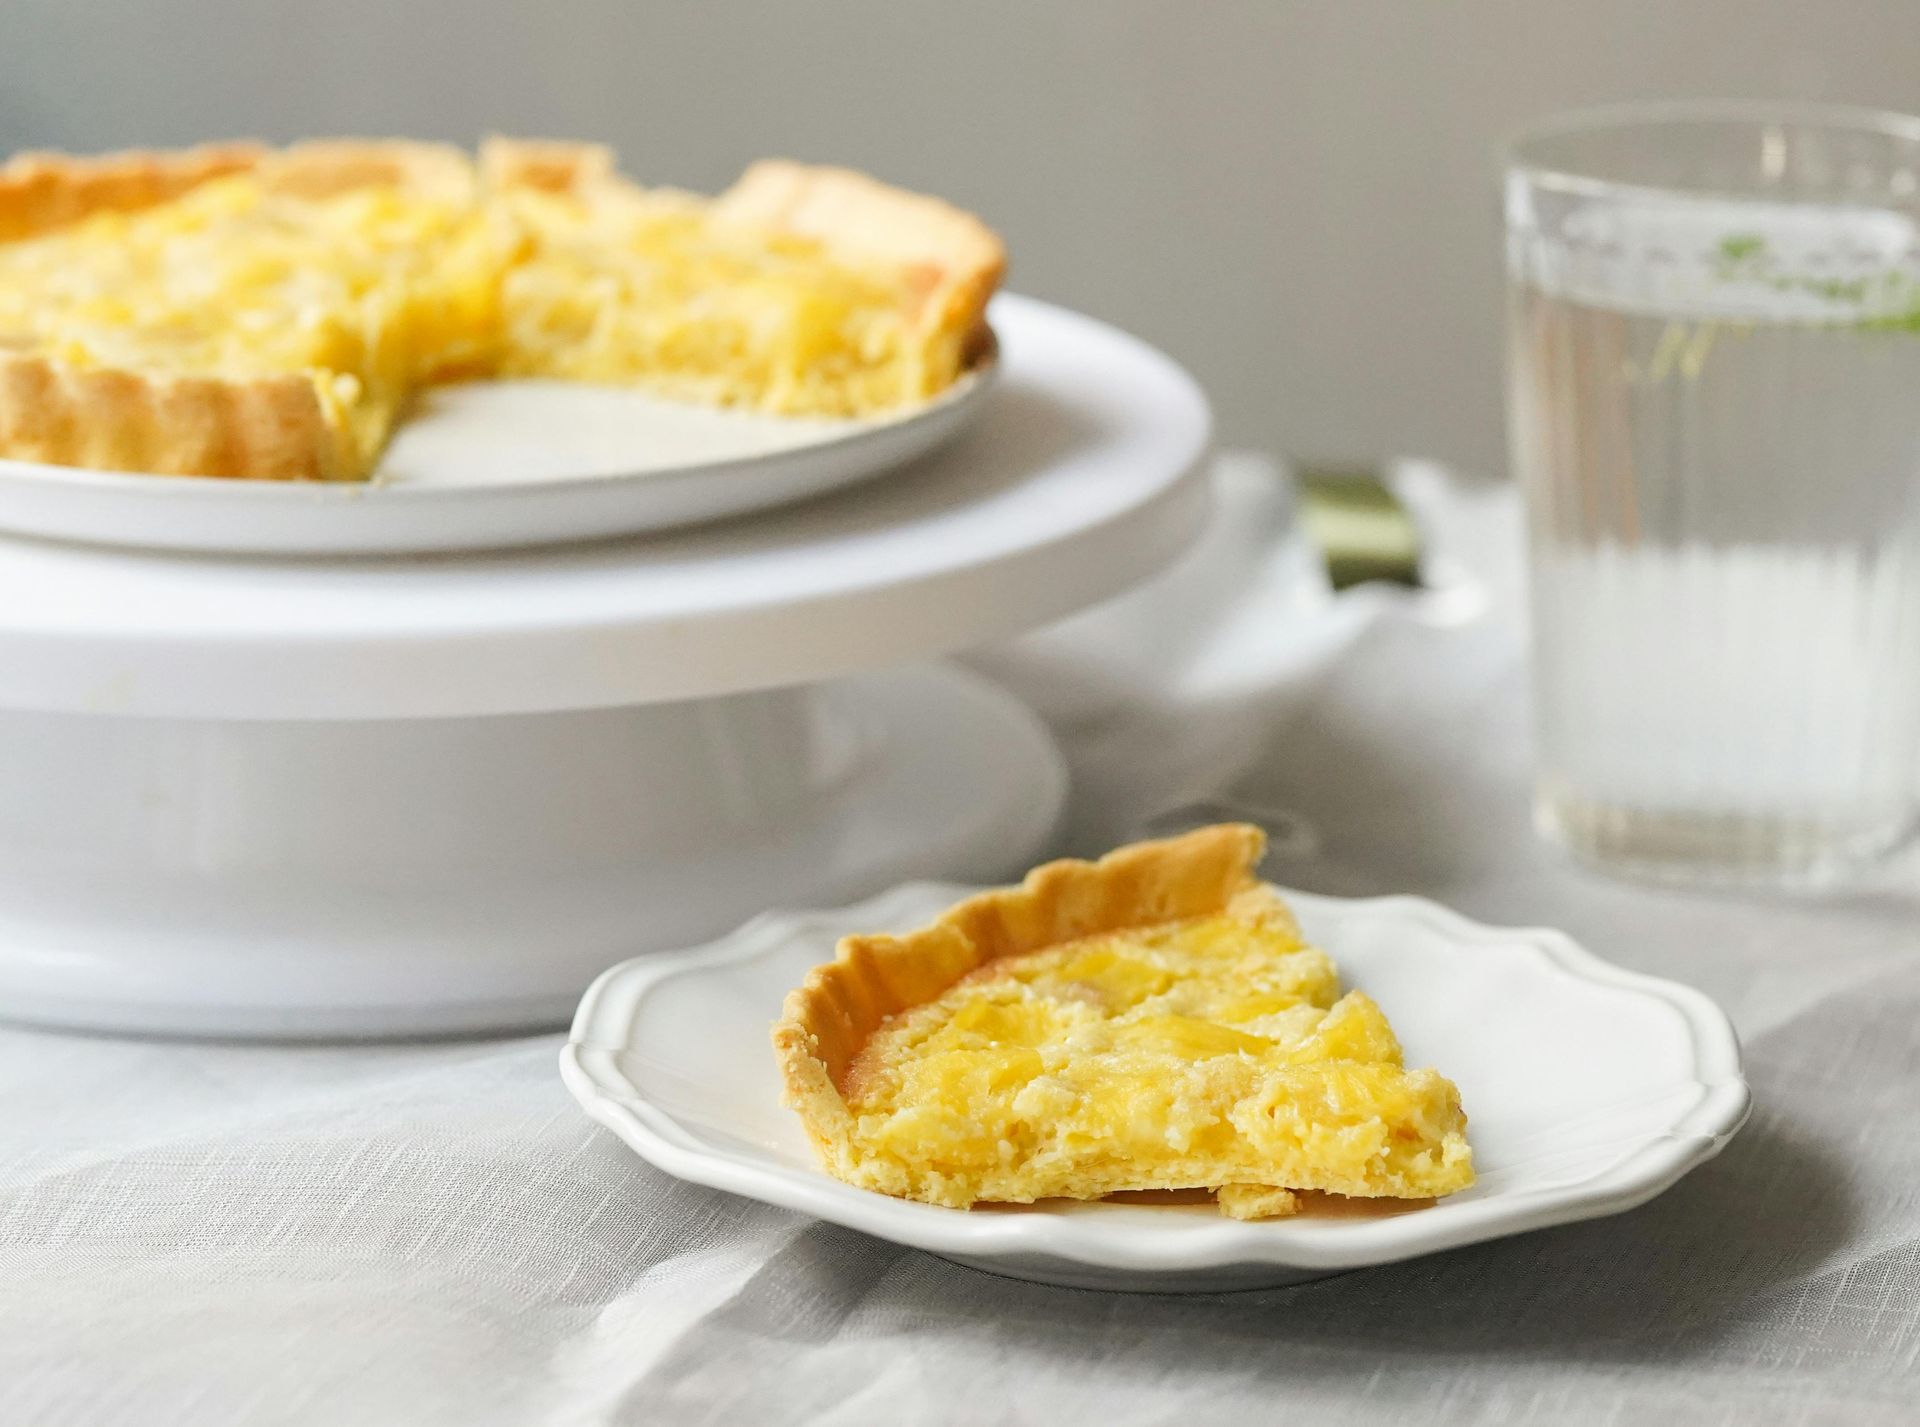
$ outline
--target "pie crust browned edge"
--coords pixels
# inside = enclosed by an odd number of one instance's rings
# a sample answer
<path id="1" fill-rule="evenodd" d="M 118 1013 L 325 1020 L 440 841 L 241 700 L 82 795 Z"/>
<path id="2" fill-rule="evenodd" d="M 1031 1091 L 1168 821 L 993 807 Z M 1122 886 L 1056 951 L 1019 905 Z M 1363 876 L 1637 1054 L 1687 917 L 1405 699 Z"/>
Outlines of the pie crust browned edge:
<path id="1" fill-rule="evenodd" d="M 112 471 L 281 480 L 349 478 L 358 474 L 350 437 L 329 415 L 312 378 L 301 373 L 242 380 L 70 366 L 31 351 L 9 351 L 0 332 L 0 457 Z M 317 140 L 277 151 L 247 141 L 171 152 L 140 151 L 91 157 L 36 153 L 19 155 L 0 167 L 0 242 L 32 237 L 107 211 L 134 211 L 175 199 L 202 183 L 249 170 L 271 187 L 307 195 L 323 195 L 375 184 L 401 182 L 439 190 L 472 183 L 470 162 L 457 149 L 401 141 Z"/>
<path id="2" fill-rule="evenodd" d="M 959 902 L 930 924 L 900 936 L 862 935 L 841 939 L 833 961 L 817 966 L 788 997 L 771 1034 L 786 1103 L 798 1113 L 817 1151 L 831 1171 L 841 1164 L 853 1124 L 843 1093 L 849 1070 L 865 1045 L 890 1016 L 931 1001 L 985 964 L 1080 938 L 1207 915 L 1250 893 L 1267 891 L 1254 874 L 1265 847 L 1265 835 L 1252 825 L 1222 823 L 1163 840 L 1131 844 L 1094 861 L 1060 860 L 1033 869 L 1019 886 L 993 889 Z"/>

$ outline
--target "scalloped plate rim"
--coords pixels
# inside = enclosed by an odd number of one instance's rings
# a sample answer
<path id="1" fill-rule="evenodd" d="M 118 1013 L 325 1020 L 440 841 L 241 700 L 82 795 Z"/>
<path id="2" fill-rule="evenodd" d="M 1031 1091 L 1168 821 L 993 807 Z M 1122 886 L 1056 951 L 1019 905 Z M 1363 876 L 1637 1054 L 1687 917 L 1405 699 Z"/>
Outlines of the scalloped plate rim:
<path id="1" fill-rule="evenodd" d="M 1483 925 L 1428 899 L 1404 894 L 1355 899 L 1279 889 L 1304 915 L 1325 920 L 1384 916 L 1411 920 L 1455 943 L 1512 946 L 1530 950 L 1544 967 L 1575 982 L 1621 989 L 1666 1003 L 1680 1018 L 1693 1044 L 1694 1076 L 1671 1089 L 1697 1088 L 1692 1104 L 1663 1129 L 1627 1138 L 1632 1148 L 1584 1179 L 1372 1220 L 1197 1221 L 1184 1216 L 1173 1233 L 1143 1233 L 1058 1214 L 969 1214 L 885 1196 L 761 1156 L 701 1142 L 621 1075 L 612 1063 L 647 993 L 670 979 L 771 954 L 795 937 L 832 937 L 849 923 L 873 923 L 960 899 L 977 887 L 915 881 L 844 909 L 766 913 L 703 947 L 630 959 L 602 973 L 584 995 L 560 1058 L 561 1077 L 587 1113 L 657 1168 L 684 1180 L 755 1199 L 921 1249 L 975 1262 L 1034 1255 L 1098 1270 L 1164 1275 L 1260 1266 L 1319 1273 L 1374 1266 L 1510 1235 L 1629 1211 L 1653 1198 L 1725 1147 L 1752 1109 L 1736 1034 L 1721 1008 L 1693 987 L 1610 964 L 1555 928 Z"/>

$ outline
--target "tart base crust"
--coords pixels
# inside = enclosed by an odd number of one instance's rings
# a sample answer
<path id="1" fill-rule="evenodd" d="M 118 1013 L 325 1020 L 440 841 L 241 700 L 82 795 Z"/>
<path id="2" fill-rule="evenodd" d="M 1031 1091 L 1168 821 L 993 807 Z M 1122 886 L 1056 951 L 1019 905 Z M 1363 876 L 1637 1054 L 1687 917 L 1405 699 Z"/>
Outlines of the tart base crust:
<path id="1" fill-rule="evenodd" d="M 242 381 L 205 377 L 165 377 L 108 368 L 73 368 L 32 354 L 0 354 L 0 454 L 12 459 L 127 473 L 288 480 L 337 480 L 354 476 L 355 455 L 344 430 L 330 420 L 312 378 L 297 375 Z"/>
<path id="2" fill-rule="evenodd" d="M 1253 871 L 1264 851 L 1264 835 L 1249 825 L 1224 825 L 1118 849 L 1096 862 L 1066 859 L 1035 867 L 1018 886 L 987 891 L 956 904 L 931 924 L 902 936 L 853 936 L 839 942 L 834 961 L 816 966 L 787 999 L 771 1034 L 786 1103 L 798 1113 L 820 1159 L 838 1178 L 856 1182 L 850 1144 L 854 1123 L 844 1093 L 859 1052 L 889 1017 L 937 998 L 956 983 L 995 960 L 1031 953 L 1061 943 L 1150 923 L 1183 920 L 1224 909 L 1237 897 L 1260 889 Z M 1293 1201 L 1266 1200 L 1275 1209 Z"/>
<path id="3" fill-rule="evenodd" d="M 1153 922 L 1181 920 L 1224 909 L 1236 894 L 1258 886 L 1252 870 L 1264 851 L 1264 836 L 1253 826 L 1223 824 L 1164 841 L 1130 845 L 1093 862 L 1065 859 L 1038 866 L 1016 887 L 989 890 L 957 904 L 930 925 L 902 936 L 857 936 L 841 939 L 834 960 L 816 967 L 787 999 L 771 1036 L 788 1098 L 816 1140 L 850 1124 L 841 1089 L 858 1052 L 888 1017 L 933 999 L 992 960 L 1033 952 L 1055 944 Z"/>

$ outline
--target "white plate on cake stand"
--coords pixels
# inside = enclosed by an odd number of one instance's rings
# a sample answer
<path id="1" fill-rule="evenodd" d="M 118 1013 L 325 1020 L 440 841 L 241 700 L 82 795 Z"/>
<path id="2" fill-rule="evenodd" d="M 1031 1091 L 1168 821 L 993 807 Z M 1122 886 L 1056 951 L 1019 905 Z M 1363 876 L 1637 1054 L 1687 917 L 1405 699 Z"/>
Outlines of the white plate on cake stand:
<path id="1" fill-rule="evenodd" d="M 112 545 L 199 553 L 328 556 L 490 550 L 643 534 L 781 506 L 858 483 L 911 463 L 949 441 L 979 414 L 1000 366 L 991 355 L 938 397 L 902 413 L 861 420 L 783 417 L 668 400 L 635 391 L 554 381 L 488 381 L 429 390 L 397 432 L 367 483 L 269 482 L 95 471 L 0 459 L 0 531 Z M 1002 298 L 1015 328 L 1031 304 Z"/>
<path id="2" fill-rule="evenodd" d="M 1068 1203 L 964 1212 L 889 1198 L 835 1181 L 818 1168 L 795 1116 L 782 1106 L 767 1033 L 786 992 L 847 933 L 918 925 L 974 888 L 917 883 L 841 911 L 766 915 L 704 948 L 628 961 L 603 974 L 584 997 L 560 1060 L 564 1081 L 588 1113 L 658 1168 L 681 1178 L 815 1216 L 999 1274 L 1069 1286 L 1148 1291 L 1210 1291 L 1278 1286 L 1635 1208 L 1717 1153 L 1744 1122 L 1750 1105 L 1736 1038 L 1724 1013 L 1696 990 L 1608 965 L 1556 931 L 1487 928 L 1417 897 L 1347 900 L 1289 892 L 1305 931 L 1340 963 L 1346 981 L 1376 997 L 1400 1033 L 1411 1065 L 1436 1065 L 1460 1085 L 1480 1176 L 1474 1188 L 1428 1206 L 1384 1214 L 1322 1212 L 1269 1222 L 1230 1221 L 1208 1204 Z"/>

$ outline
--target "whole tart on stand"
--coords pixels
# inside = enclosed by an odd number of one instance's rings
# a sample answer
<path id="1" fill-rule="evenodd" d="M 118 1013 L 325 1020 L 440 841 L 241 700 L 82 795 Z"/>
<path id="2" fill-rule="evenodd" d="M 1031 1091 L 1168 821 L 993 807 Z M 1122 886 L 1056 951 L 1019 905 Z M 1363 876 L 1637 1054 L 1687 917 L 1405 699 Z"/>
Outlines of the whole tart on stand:
<path id="1" fill-rule="evenodd" d="M 435 385 L 504 375 L 639 387 L 673 397 L 788 416 L 862 416 L 922 404 L 952 385 L 983 349 L 985 304 L 1004 272 L 1004 249 L 989 227 L 948 204 L 842 170 L 781 162 L 759 163 L 719 198 L 641 188 L 616 174 L 610 152 L 591 146 L 493 141 L 477 164 L 459 149 L 400 141 L 336 140 L 273 149 L 248 144 L 82 159 L 28 154 L 0 167 L 0 458 L 127 472 L 268 479 L 357 480 L 368 477 L 416 393 Z"/>

